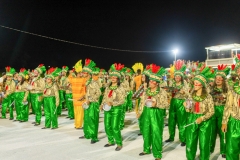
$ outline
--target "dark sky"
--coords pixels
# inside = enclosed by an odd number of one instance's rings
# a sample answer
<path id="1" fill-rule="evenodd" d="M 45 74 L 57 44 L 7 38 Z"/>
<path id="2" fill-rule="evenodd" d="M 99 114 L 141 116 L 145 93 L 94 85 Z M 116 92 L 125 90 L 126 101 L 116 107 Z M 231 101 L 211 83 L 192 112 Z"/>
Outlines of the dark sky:
<path id="1" fill-rule="evenodd" d="M 4 1 L 0 0 L 0 25 L 6 26 L 42 35 L 61 39 L 90 45 L 127 50 L 168 51 L 178 48 L 180 52 L 177 57 L 183 59 L 198 60 L 202 61 L 206 59 L 206 54 L 205 47 L 213 45 L 233 43 L 240 43 L 240 3 L 227 1 L 222 2 L 216 1 L 198 3 L 190 1 L 188 2 L 170 3 L 170 1 L 157 3 L 151 2 L 140 3 L 136 0 L 135 3 L 94 3 L 90 1 L 74 3 L 67 1 L 60 0 L 53 3 L 50 1 L 33 1 L 25 2 L 9 0 Z M 100 68 L 108 68 L 113 62 L 120 62 L 130 67 L 136 62 L 140 61 L 145 64 L 154 63 L 166 67 L 174 60 L 174 56 L 172 52 L 150 53 L 135 53 L 112 51 L 92 48 L 60 42 L 38 37 L 2 28 L 0 28 L 0 68 L 10 65 L 16 68 L 24 67 L 29 68 L 36 68 L 38 64 L 43 63 L 47 66 L 60 66 L 67 65 L 71 67 L 80 59 L 90 58 L 94 60 Z"/>

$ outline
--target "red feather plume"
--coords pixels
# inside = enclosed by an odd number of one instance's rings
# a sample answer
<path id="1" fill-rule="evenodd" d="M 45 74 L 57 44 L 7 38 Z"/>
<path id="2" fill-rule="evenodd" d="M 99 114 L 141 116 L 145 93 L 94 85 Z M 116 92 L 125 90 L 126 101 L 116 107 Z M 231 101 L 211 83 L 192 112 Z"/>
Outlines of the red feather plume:
<path id="1" fill-rule="evenodd" d="M 195 72 L 197 70 L 194 68 L 192 68 L 192 72 Z"/>
<path id="2" fill-rule="evenodd" d="M 37 67 L 41 67 L 45 65 L 44 64 L 41 64 Z"/>
<path id="3" fill-rule="evenodd" d="M 152 64 L 152 71 L 153 73 L 157 73 L 159 70 L 160 68 L 161 67 L 154 64 Z"/>
<path id="4" fill-rule="evenodd" d="M 25 70 L 25 68 L 21 68 L 20 71 L 20 72 L 24 72 Z"/>
<path id="5" fill-rule="evenodd" d="M 61 67 L 64 69 L 67 67 L 65 66 Z"/>
<path id="6" fill-rule="evenodd" d="M 237 57 L 240 61 L 240 54 L 237 54 Z"/>
<path id="7" fill-rule="evenodd" d="M 7 66 L 6 69 L 7 72 L 9 72 L 11 68 L 10 66 Z"/>
<path id="8" fill-rule="evenodd" d="M 55 68 L 51 67 L 48 71 L 48 74 L 50 74 L 55 71 Z"/>
<path id="9" fill-rule="evenodd" d="M 85 59 L 85 65 L 88 66 L 91 60 L 89 59 Z"/>
<path id="10" fill-rule="evenodd" d="M 120 62 L 119 64 L 115 63 L 114 65 L 116 70 L 120 71 L 120 70 L 124 68 L 124 64 L 123 66 Z"/>
<path id="11" fill-rule="evenodd" d="M 235 68 L 235 64 L 232 64 L 231 67 L 232 70 L 236 69 Z"/>
<path id="12" fill-rule="evenodd" d="M 175 64 L 175 66 L 176 70 L 180 70 L 184 63 L 182 60 L 177 60 Z"/>
<path id="13" fill-rule="evenodd" d="M 223 65 L 218 65 L 218 70 L 223 70 L 228 66 L 226 65 L 221 64 Z"/>
<path id="14" fill-rule="evenodd" d="M 202 67 L 200 69 L 201 72 L 206 66 L 206 64 L 202 65 Z"/>

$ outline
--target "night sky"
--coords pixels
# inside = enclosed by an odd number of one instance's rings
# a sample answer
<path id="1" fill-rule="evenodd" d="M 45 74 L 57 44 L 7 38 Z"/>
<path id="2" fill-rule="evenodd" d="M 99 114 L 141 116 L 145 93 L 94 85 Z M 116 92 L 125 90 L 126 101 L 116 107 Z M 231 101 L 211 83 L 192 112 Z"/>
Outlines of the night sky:
<path id="1" fill-rule="evenodd" d="M 70 44 L 38 37 L 2 28 L 0 28 L 0 70 L 8 65 L 18 69 L 22 67 L 29 68 L 36 68 L 41 62 L 48 66 L 59 66 L 67 65 L 71 68 L 80 59 L 90 58 L 94 60 L 100 68 L 108 69 L 111 64 L 115 62 L 120 62 L 130 67 L 136 62 L 141 62 L 145 65 L 151 63 L 155 63 L 161 66 L 168 67 L 170 63 L 174 60 L 174 54 L 170 51 L 177 47 L 180 52 L 176 58 L 205 61 L 206 57 L 205 47 L 214 45 L 236 43 L 240 43 L 240 3 L 230 3 L 230 0 L 223 3 L 219 1 L 212 1 L 208 3 L 198 3 L 190 1 L 188 2 L 170 3 L 170 1 L 157 3 L 150 2 L 142 3 L 135 1 L 135 3 L 95 3 L 88 1 L 73 3 L 61 0 L 51 3 L 48 1 L 26 1 L 0 0 L 0 25 L 22 30 L 42 35 L 61 39 L 89 45 L 126 50 L 149 51 L 165 51 L 160 53 L 136 53 L 112 51 L 104 50 Z"/>

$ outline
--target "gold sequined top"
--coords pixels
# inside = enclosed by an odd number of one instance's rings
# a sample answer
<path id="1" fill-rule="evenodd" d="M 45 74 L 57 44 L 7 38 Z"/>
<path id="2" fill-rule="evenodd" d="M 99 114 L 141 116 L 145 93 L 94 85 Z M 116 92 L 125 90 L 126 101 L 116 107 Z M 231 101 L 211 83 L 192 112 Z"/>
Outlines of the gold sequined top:
<path id="1" fill-rule="evenodd" d="M 228 122 L 228 120 L 230 116 L 234 118 L 235 119 L 240 120 L 240 94 L 238 94 L 233 90 L 229 90 L 227 94 L 227 101 L 225 106 L 223 115 L 222 124 L 227 124 Z"/>
<path id="2" fill-rule="evenodd" d="M 99 84 L 97 81 L 92 80 L 86 87 L 86 96 L 85 94 L 86 101 L 93 102 L 98 102 L 99 100 L 99 98 L 101 94 L 101 92 Z"/>
<path id="3" fill-rule="evenodd" d="M 9 81 L 6 81 L 5 84 L 3 91 L 4 90 L 5 97 L 6 97 L 11 94 L 15 92 L 15 88 L 16 84 L 13 80 Z"/>
<path id="4" fill-rule="evenodd" d="M 62 90 L 66 90 L 66 86 L 68 85 L 67 77 L 66 76 L 62 76 L 58 83 L 59 89 Z"/>
<path id="5" fill-rule="evenodd" d="M 215 107 L 216 106 L 225 105 L 227 97 L 227 93 L 225 93 L 222 91 L 223 90 L 216 87 L 214 88 L 212 88 L 210 92 L 211 95 L 213 99 Z"/>
<path id="6" fill-rule="evenodd" d="M 166 87 L 168 86 L 166 81 L 164 81 L 162 80 L 159 85 L 161 88 Z"/>
<path id="7" fill-rule="evenodd" d="M 164 89 L 160 89 L 158 94 L 154 96 L 150 97 L 148 96 L 146 91 L 144 91 L 144 92 L 140 98 L 141 98 L 139 107 L 138 112 L 137 114 L 141 114 L 143 111 L 144 106 L 145 108 L 145 103 L 147 99 L 151 99 L 152 101 L 156 101 L 156 107 L 162 109 L 167 109 L 169 105 L 167 98 L 167 93 Z"/>
<path id="8" fill-rule="evenodd" d="M 126 95 L 125 89 L 124 89 L 121 85 L 116 88 L 118 89 L 112 90 L 112 95 L 111 92 L 111 85 L 110 87 L 106 87 L 104 94 L 103 101 L 102 100 L 102 105 L 109 102 L 113 103 L 113 106 L 118 106 L 124 104 Z"/>
<path id="9" fill-rule="evenodd" d="M 214 115 L 214 103 L 211 95 L 207 93 L 206 98 L 205 98 L 201 101 L 199 102 L 195 101 L 193 97 L 192 96 L 191 94 L 189 99 L 192 103 L 192 104 L 189 109 L 186 106 L 186 111 L 191 113 L 198 114 L 203 114 L 202 118 L 204 122 L 210 118 Z M 195 103 L 198 103 L 199 107 L 199 112 L 196 112 L 196 108 L 195 108 L 197 104 Z"/>
<path id="10" fill-rule="evenodd" d="M 31 89 L 30 93 L 43 93 L 43 91 L 45 87 L 45 83 L 44 79 L 43 79 L 40 77 L 36 78 L 35 78 L 31 81 L 30 85 L 32 86 L 32 91 Z"/>
<path id="11" fill-rule="evenodd" d="M 45 88 L 44 86 L 43 97 L 55 97 L 56 99 L 56 106 L 60 105 L 59 104 L 59 89 L 57 85 L 55 84 L 57 83 L 54 83 L 50 84 L 46 84 Z"/>
<path id="12" fill-rule="evenodd" d="M 69 78 L 67 78 L 66 81 L 65 90 L 67 94 L 72 93 L 72 86 L 69 80 Z"/>
<path id="13" fill-rule="evenodd" d="M 29 93 L 28 89 L 27 91 L 28 84 L 25 80 L 25 82 L 23 82 L 22 86 L 20 82 L 16 85 L 15 93 L 16 92 L 25 92 L 24 97 L 24 101 L 26 101 Z"/>
<path id="14" fill-rule="evenodd" d="M 125 80 L 121 83 L 121 85 L 127 93 L 128 92 L 130 91 L 130 87 L 128 82 L 129 81 Z"/>
<path id="15" fill-rule="evenodd" d="M 173 95 L 172 98 L 181 99 L 187 99 L 185 98 L 189 97 L 189 89 L 188 84 L 185 80 L 183 84 L 177 85 L 176 84 L 173 80 L 173 82 L 170 87 L 172 87 L 176 89 L 177 90 L 178 90 L 177 92 L 173 92 L 172 95 Z M 184 93 L 181 93 L 182 92 Z"/>

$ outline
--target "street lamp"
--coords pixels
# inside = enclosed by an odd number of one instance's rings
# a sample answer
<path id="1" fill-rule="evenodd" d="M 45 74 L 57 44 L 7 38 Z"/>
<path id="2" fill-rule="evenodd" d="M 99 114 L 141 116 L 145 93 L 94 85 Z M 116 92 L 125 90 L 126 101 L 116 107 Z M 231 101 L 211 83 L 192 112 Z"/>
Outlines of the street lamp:
<path id="1" fill-rule="evenodd" d="M 176 56 L 178 52 L 178 49 L 174 49 L 173 52 L 175 56 L 175 63 L 176 61 Z"/>

